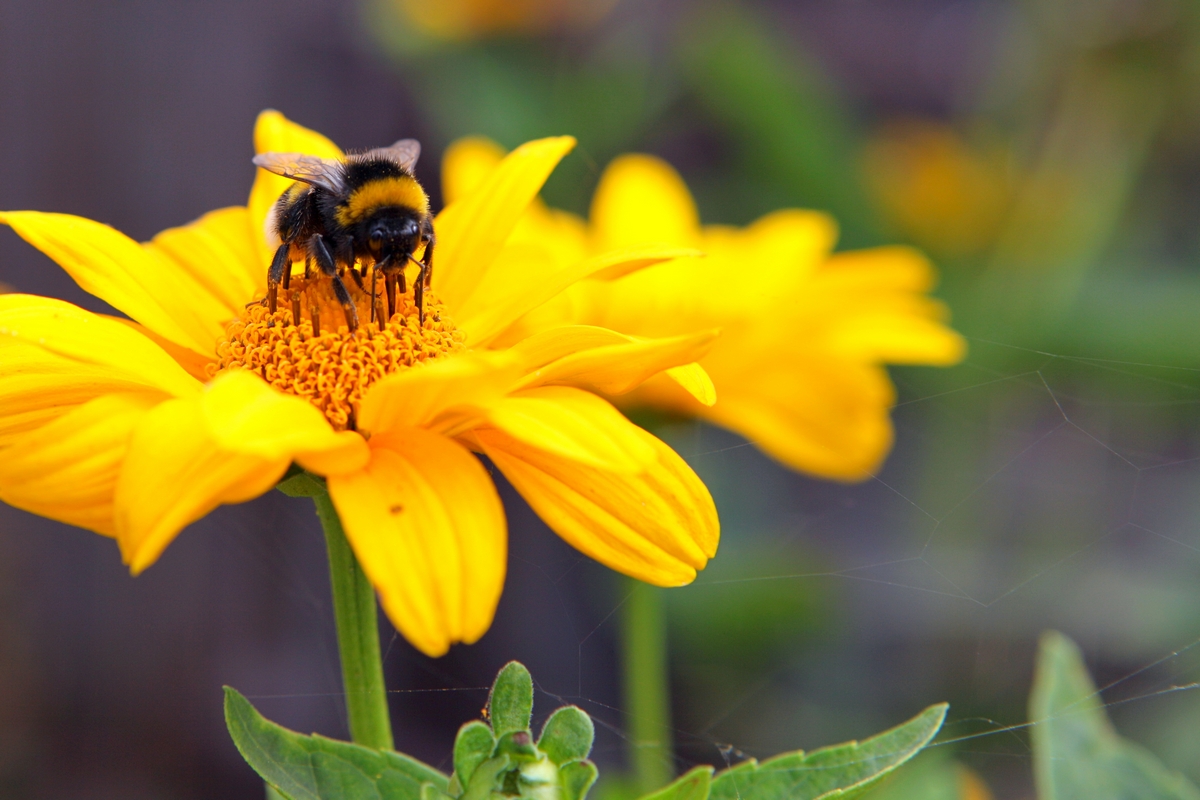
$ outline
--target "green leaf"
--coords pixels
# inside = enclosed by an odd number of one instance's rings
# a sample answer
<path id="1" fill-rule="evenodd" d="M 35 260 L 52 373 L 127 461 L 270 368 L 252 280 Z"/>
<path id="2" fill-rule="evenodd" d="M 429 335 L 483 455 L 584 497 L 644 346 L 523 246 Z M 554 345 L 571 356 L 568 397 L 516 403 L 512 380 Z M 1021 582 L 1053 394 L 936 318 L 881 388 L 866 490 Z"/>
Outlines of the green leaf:
<path id="1" fill-rule="evenodd" d="M 567 762 L 585 759 L 590 753 L 595 736 L 594 725 L 590 716 L 576 706 L 565 706 L 555 711 L 543 726 L 537 746 L 544 753 L 556 764 L 561 765 Z"/>
<path id="2" fill-rule="evenodd" d="M 695 768 L 668 785 L 655 792 L 640 798 L 640 800 L 708 800 L 714 767 L 705 765 Z"/>
<path id="3" fill-rule="evenodd" d="M 1035 776 L 1040 800 L 1116 800 L 1128 798 L 1143 800 L 1200 800 L 1200 791 L 1182 775 L 1170 771 L 1147 750 L 1118 736 L 1105 714 L 1098 692 L 1088 673 L 1078 646 L 1060 632 L 1047 631 L 1042 638 L 1036 675 L 1030 703 Z"/>
<path id="4" fill-rule="evenodd" d="M 443 793 L 448 789 L 448 777 L 439 771 L 404 754 L 376 750 L 319 736 L 304 736 L 272 723 L 261 716 L 245 697 L 230 687 L 225 687 L 225 713 L 227 726 L 236 746 L 248 763 L 268 784 L 291 800 L 421 800 L 422 784 L 430 784 Z"/>
<path id="5" fill-rule="evenodd" d="M 479 721 L 472 721 L 462 726 L 457 735 L 454 747 L 453 760 L 455 773 L 461 786 L 468 785 L 477 766 L 492 756 L 496 741 L 489 726 Z"/>
<path id="6" fill-rule="evenodd" d="M 566 763 L 559 768 L 559 777 L 563 793 L 562 800 L 584 800 L 588 792 L 597 779 L 599 771 L 591 761 L 584 760 Z"/>
<path id="7" fill-rule="evenodd" d="M 753 759 L 720 773 L 713 779 L 709 797 L 713 800 L 815 800 L 825 798 L 843 800 L 857 796 L 918 753 L 930 742 L 942 725 L 948 706 L 939 704 L 928 708 L 910 721 L 861 743 L 855 742 L 824 748 L 806 754 L 801 751 L 779 755 L 760 764 Z"/>
<path id="8" fill-rule="evenodd" d="M 525 666 L 513 660 L 504 666 L 498 674 L 491 691 L 488 702 L 489 716 L 493 730 L 497 739 L 508 733 L 529 730 L 533 703 L 533 689 L 531 676 Z"/>

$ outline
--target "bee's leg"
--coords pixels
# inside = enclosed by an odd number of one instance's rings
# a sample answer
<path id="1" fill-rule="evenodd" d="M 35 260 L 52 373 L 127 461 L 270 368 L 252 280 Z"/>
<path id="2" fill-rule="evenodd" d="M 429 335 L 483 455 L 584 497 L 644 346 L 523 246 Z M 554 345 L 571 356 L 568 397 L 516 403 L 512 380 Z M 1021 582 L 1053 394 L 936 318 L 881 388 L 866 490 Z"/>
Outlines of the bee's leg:
<path id="1" fill-rule="evenodd" d="M 376 312 L 377 287 L 378 265 L 376 265 L 372 268 L 371 275 L 371 322 L 375 322 L 377 317 Z"/>
<path id="2" fill-rule="evenodd" d="M 348 266 L 347 272 L 354 280 L 360 290 L 366 293 L 366 289 L 361 276 L 352 261 L 349 267 Z"/>
<path id="3" fill-rule="evenodd" d="M 306 255 L 305 262 L 305 269 L 304 276 L 307 281 L 311 278 L 311 267 L 312 259 L 311 254 Z"/>
<path id="4" fill-rule="evenodd" d="M 425 288 L 429 289 L 431 285 L 433 262 L 433 257 L 435 241 L 431 233 L 427 241 L 423 259 L 424 267 L 424 280 Z"/>
<path id="5" fill-rule="evenodd" d="M 414 283 L 414 300 L 418 310 L 419 322 L 422 326 L 425 318 L 423 303 L 424 298 L 426 267 L 423 264 Z"/>
<path id="6" fill-rule="evenodd" d="M 396 275 L 385 272 L 385 287 L 387 298 L 387 304 L 388 320 L 395 314 L 397 296 L 396 291 Z"/>
<path id="7" fill-rule="evenodd" d="M 278 287 L 284 279 L 285 274 L 289 271 L 290 263 L 289 253 L 290 245 L 284 242 L 276 251 L 268 272 L 268 308 L 271 313 L 276 312 Z"/>
<path id="8" fill-rule="evenodd" d="M 344 309 L 346 322 L 350 332 L 354 332 L 358 325 L 357 310 L 344 284 L 338 275 L 336 265 L 321 234 L 314 234 L 310 240 L 309 251 L 322 273 L 330 278 L 337 299 Z"/>

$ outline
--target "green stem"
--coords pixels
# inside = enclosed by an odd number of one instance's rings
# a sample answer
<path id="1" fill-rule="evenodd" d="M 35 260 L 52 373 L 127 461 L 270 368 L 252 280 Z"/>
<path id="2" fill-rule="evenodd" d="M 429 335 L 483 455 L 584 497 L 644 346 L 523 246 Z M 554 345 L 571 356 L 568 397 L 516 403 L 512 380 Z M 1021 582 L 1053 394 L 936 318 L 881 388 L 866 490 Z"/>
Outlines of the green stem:
<path id="1" fill-rule="evenodd" d="M 662 589 L 631 579 L 627 579 L 628 597 L 623 605 L 620 630 L 624 701 L 629 721 L 629 757 L 639 795 L 662 789 L 673 777 L 673 750 L 666 643 L 666 624 Z"/>
<path id="2" fill-rule="evenodd" d="M 345 536 L 342 525 L 329 495 L 321 492 L 313 497 L 326 539 L 330 568 L 331 584 L 350 733 L 355 743 L 378 749 L 394 749 L 394 742 L 390 723 L 381 657 L 374 590 L 361 568 Z"/>

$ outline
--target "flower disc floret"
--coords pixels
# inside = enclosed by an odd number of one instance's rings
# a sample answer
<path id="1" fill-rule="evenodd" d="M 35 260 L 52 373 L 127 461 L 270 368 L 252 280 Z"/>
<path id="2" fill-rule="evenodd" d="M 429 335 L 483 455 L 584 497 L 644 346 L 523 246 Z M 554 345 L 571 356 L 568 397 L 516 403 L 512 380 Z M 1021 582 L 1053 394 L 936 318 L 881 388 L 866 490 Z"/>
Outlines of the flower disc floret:
<path id="1" fill-rule="evenodd" d="M 369 387 L 385 376 L 464 350 L 464 334 L 456 328 L 445 308 L 432 294 L 425 295 L 426 316 L 422 324 L 411 294 L 398 296 L 396 312 L 384 322 L 368 323 L 351 332 L 345 323 L 333 329 L 330 323 L 342 317 L 342 308 L 328 299 L 321 283 L 297 278 L 281 296 L 281 306 L 272 314 L 264 303 L 247 307 L 245 314 L 230 322 L 217 346 L 217 361 L 209 366 L 210 377 L 231 369 L 252 369 L 277 390 L 306 399 L 318 408 L 336 430 L 355 429 L 355 415 Z M 352 294 L 362 319 L 369 319 L 370 295 L 354 289 Z M 380 298 L 376 312 L 382 320 L 385 300 Z"/>

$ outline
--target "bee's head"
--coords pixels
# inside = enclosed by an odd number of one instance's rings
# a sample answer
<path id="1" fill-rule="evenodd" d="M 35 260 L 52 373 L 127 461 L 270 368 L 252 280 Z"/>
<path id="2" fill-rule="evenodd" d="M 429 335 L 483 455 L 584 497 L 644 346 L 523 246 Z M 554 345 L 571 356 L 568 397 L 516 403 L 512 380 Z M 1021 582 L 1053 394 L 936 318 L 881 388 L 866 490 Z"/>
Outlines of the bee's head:
<path id="1" fill-rule="evenodd" d="M 375 215 L 367 224 L 364 232 L 367 246 L 376 261 L 391 259 L 402 262 L 418 247 L 420 239 L 420 224 L 415 215 L 400 208 L 397 213 L 384 213 Z"/>

